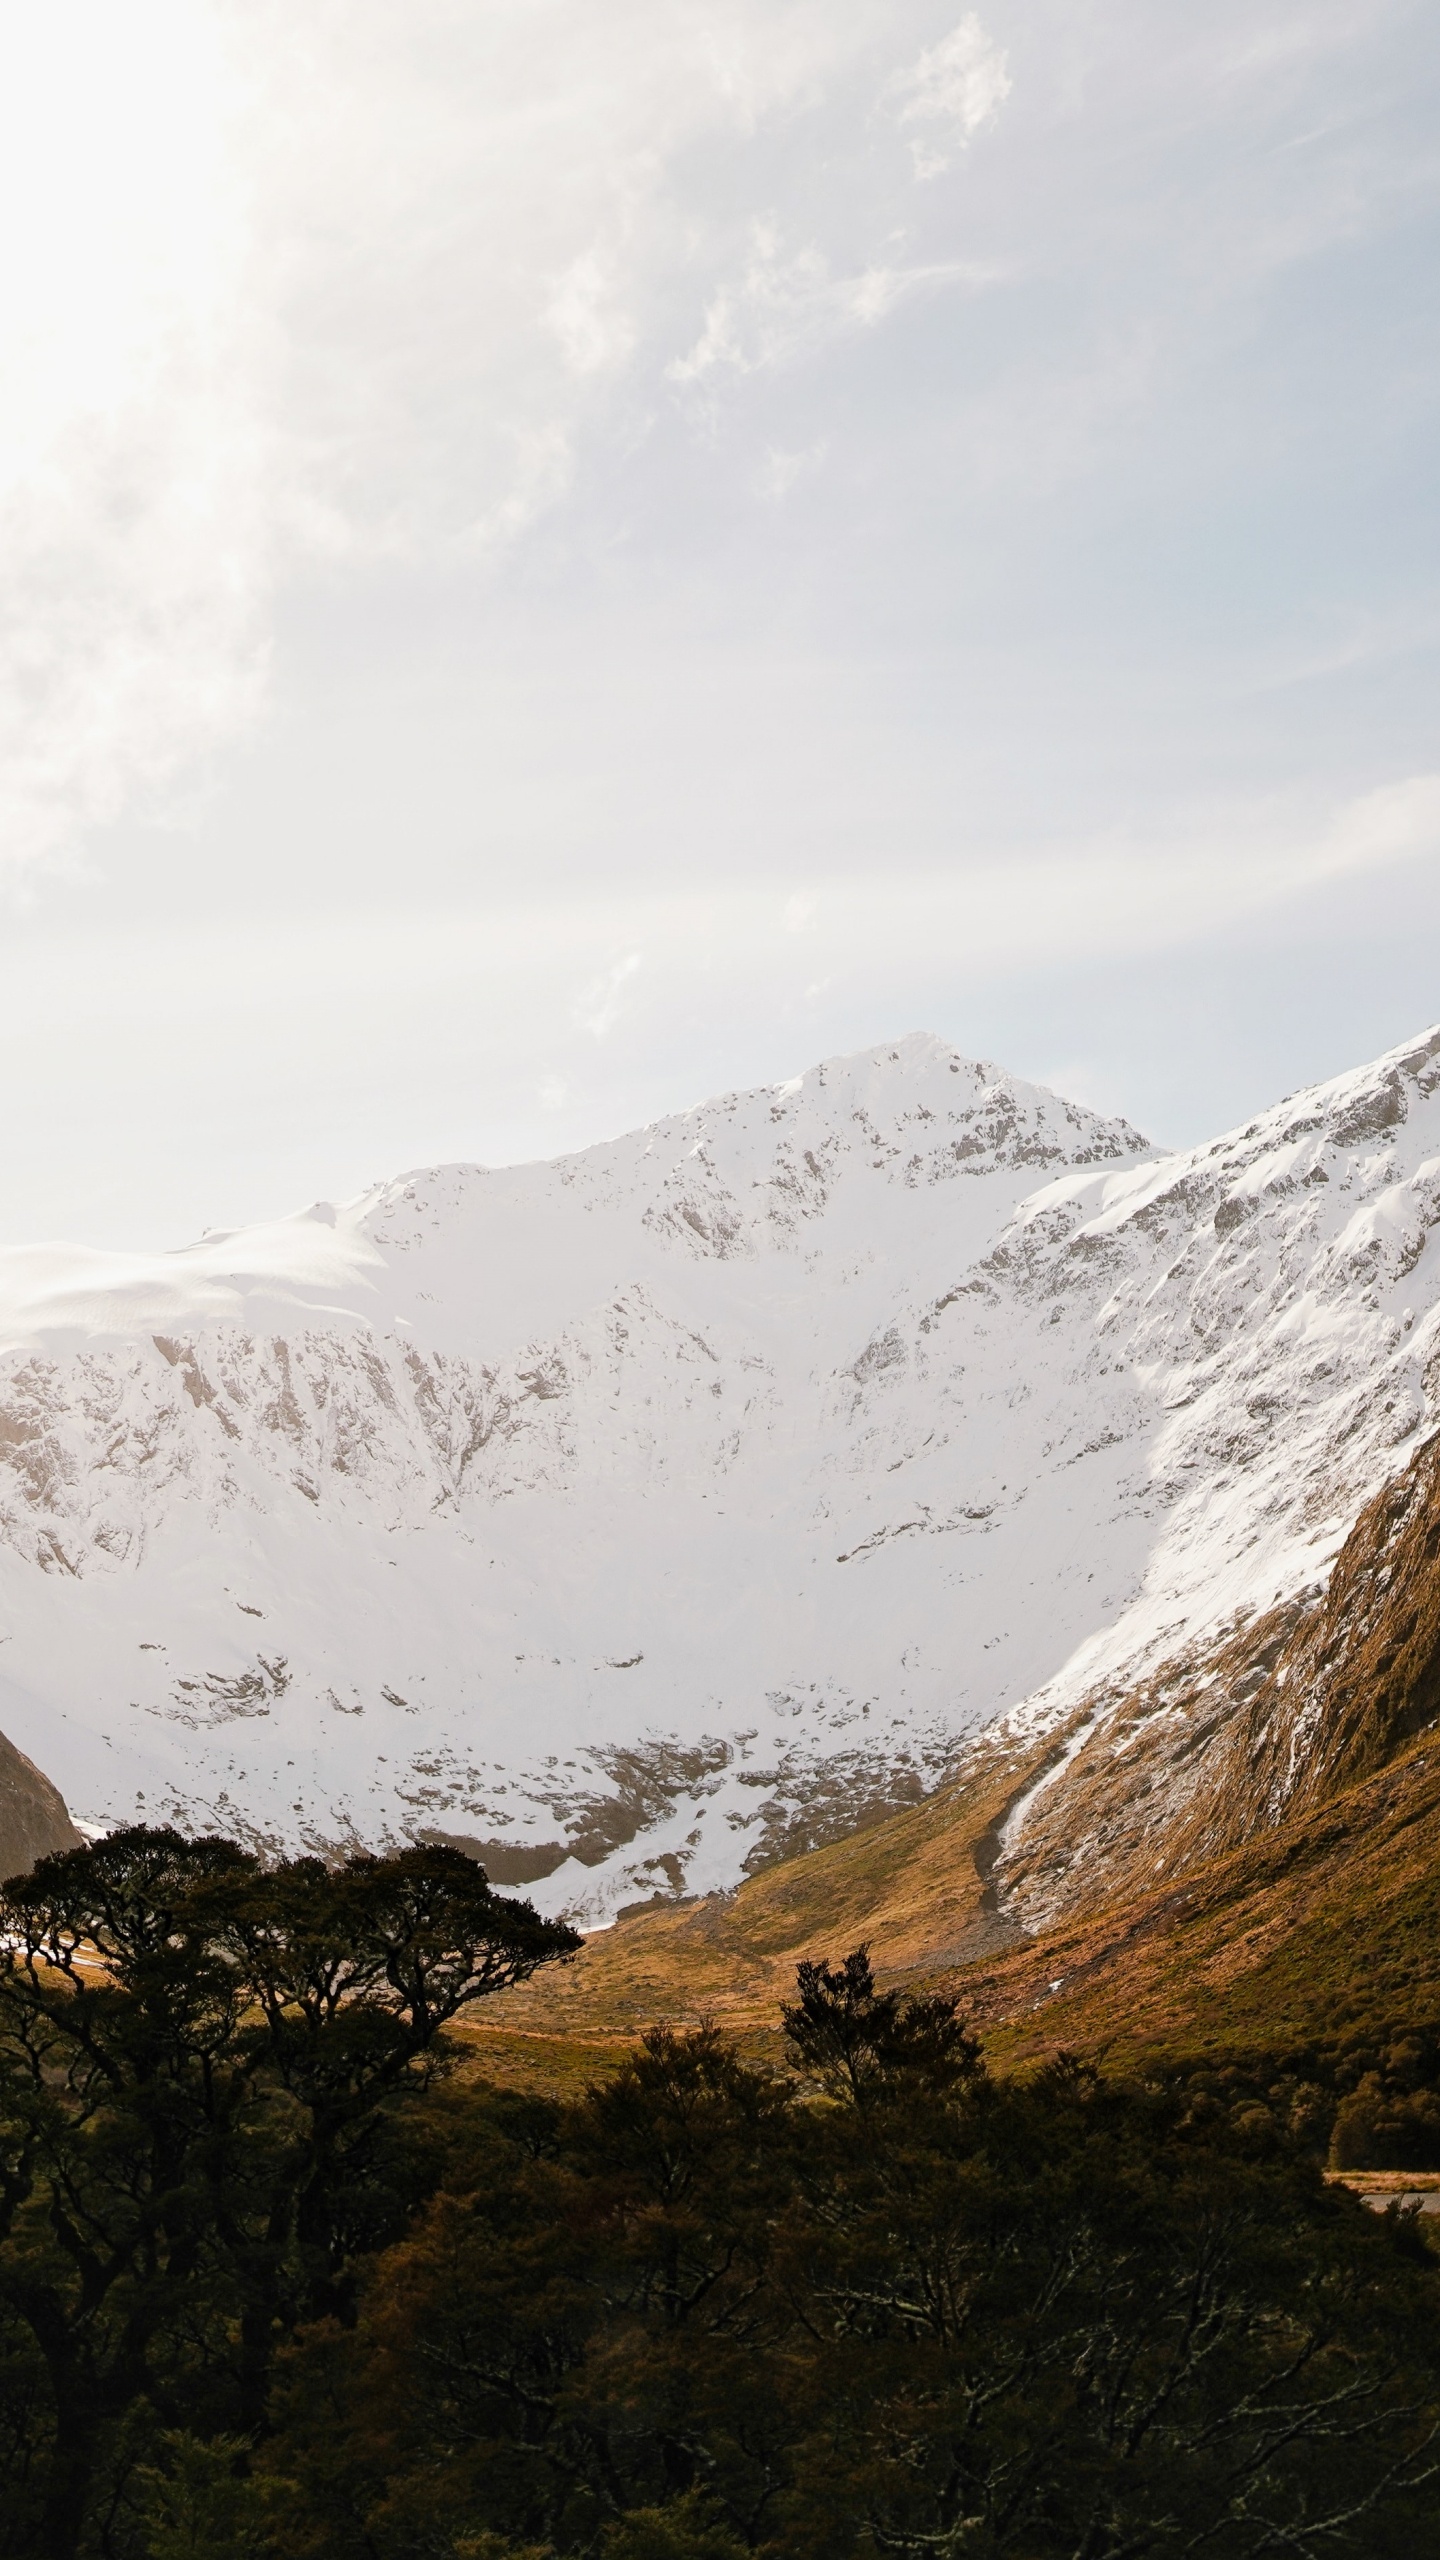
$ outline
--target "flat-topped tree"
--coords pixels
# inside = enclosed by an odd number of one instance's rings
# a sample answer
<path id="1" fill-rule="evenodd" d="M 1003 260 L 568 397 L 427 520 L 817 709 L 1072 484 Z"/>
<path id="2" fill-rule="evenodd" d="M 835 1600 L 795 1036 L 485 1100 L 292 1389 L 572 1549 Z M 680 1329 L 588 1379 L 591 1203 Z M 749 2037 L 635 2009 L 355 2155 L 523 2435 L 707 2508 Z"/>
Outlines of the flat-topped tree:
<path id="1" fill-rule="evenodd" d="M 397 2108 L 430 2084 L 445 2028 L 463 2008 L 576 1950 L 576 1932 L 492 1891 L 482 1870 L 451 1848 L 413 1847 L 389 1857 L 305 1858 L 271 1868 L 233 1842 L 138 1826 L 46 1859 L 0 1891 L 0 2304 L 34 2341 L 54 2403 L 54 2448 L 39 2537 L 56 2560 L 76 2551 L 123 2415 L 145 2405 L 162 2425 L 175 2360 L 212 2369 L 216 2411 L 249 2431 L 260 2423 L 274 2346 L 304 2318 L 346 2311 L 356 2215 L 372 2223 L 385 2134 Z"/>

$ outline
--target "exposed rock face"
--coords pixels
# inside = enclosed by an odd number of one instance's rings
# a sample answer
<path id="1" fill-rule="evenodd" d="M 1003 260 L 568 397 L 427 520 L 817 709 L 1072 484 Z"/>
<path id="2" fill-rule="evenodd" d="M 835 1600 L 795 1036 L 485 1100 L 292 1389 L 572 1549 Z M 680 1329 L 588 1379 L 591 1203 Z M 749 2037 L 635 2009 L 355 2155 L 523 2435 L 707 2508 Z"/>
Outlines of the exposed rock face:
<path id="1" fill-rule="evenodd" d="M 25 1872 L 45 1855 L 81 1845 L 81 1836 L 71 1822 L 59 1792 L 32 1762 L 0 1734 L 0 1880 Z"/>
<path id="2" fill-rule="evenodd" d="M 1288 1807 L 1317 1804 L 1385 1765 L 1440 1716 L 1440 1438 L 1423 1445 L 1409 1467 L 1363 1511 L 1334 1568 L 1321 1607 L 1305 1613 L 1246 1707 L 1243 1762 L 1250 1775 L 1248 1821 L 1250 1832 Z"/>
<path id="3" fill-rule="evenodd" d="M 651 1896 L 717 1885 L 920 1796 L 942 1776 L 972 1715 L 1025 1692 L 1097 1618 L 1079 1567 L 1047 1625 L 997 1623 L 994 1593 L 971 1575 L 958 1606 L 980 1622 L 974 1643 L 949 1628 L 961 1575 L 936 1573 L 936 1540 L 950 1531 L 1012 1554 L 993 1430 L 959 1450 L 892 1320 L 918 1290 L 922 1308 L 991 1246 L 1019 1204 L 1055 1173 L 1128 1166 L 1145 1152 L 1135 1132 L 921 1036 L 750 1095 L 733 1095 L 572 1159 L 492 1173 L 462 1165 L 409 1176 L 360 1199 L 156 1259 L 45 1252 L 0 1259 L 0 1708 L 96 1821 L 149 1816 L 220 1825 L 272 1846 L 439 1834 L 471 1843 L 496 1876 L 593 1918 Z M 956 1655 L 976 1659 L 970 1695 L 957 1695 Z"/>
<path id="4" fill-rule="evenodd" d="M 1216 1647 L 1179 1657 L 1119 1698 L 1100 1693 L 1085 1703 L 1056 1776 L 1034 1782 L 1010 1818 L 998 1874 L 1004 1907 L 1033 1929 L 1119 1894 L 1141 1895 L 1297 1815 L 1313 1811 L 1384 1768 L 1440 1720 L 1440 1437 L 1434 1437 L 1362 1511 L 1322 1591 L 1302 1593 L 1236 1631 Z"/>
<path id="5" fill-rule="evenodd" d="M 1132 1862 L 1181 1856 L 1220 1820 L 1219 1758 L 1315 1604 L 1361 1509 L 1402 1474 L 1434 1426 L 1440 1321 L 1440 1032 L 1183 1154 L 1154 1158 L 1133 1132 L 921 1036 L 712 1104 L 549 1166 L 442 1168 L 155 1260 L 62 1252 L 0 1256 L 0 1717 L 88 1820 L 175 1816 L 278 1844 L 460 1837 L 549 1908 L 596 1920 L 650 1896 L 708 1892 L 928 1794 L 978 1749 L 1006 1774 L 987 1890 L 1008 1927 Z M 1306 1732 L 1272 1717 L 1252 1778 L 1268 1803 L 1312 1749 Z"/>
<path id="6" fill-rule="evenodd" d="M 770 2032 L 798 1961 L 865 1940 L 891 1979 L 943 1979 L 953 1966 L 968 2015 L 1032 2052 L 1201 2041 L 1223 2020 L 1240 2043 L 1313 2035 L 1335 1987 L 1381 1967 L 1393 2000 L 1432 2015 L 1440 1954 L 1433 1921 L 1440 1834 L 1440 1435 L 1362 1511 L 1322 1595 L 1301 1595 L 1190 1660 L 1173 1662 L 1125 1694 L 1089 1698 L 1072 1726 L 1036 1740 L 1016 1717 L 962 1754 L 955 1780 L 911 1813 L 757 1878 L 732 1895 L 649 1915 L 589 1944 L 583 1966 L 529 1986 L 506 2001 L 502 2022 L 540 2034 L 630 2036 L 658 2016 L 715 2015 L 751 2034 Z"/>

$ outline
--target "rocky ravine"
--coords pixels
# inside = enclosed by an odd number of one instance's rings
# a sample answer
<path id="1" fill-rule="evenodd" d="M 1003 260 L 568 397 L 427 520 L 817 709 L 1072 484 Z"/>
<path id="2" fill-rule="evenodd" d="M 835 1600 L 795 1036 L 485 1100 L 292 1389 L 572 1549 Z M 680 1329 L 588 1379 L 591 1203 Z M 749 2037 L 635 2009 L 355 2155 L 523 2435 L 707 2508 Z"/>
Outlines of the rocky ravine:
<path id="1" fill-rule="evenodd" d="M 1048 1768 L 1005 1825 L 996 1874 L 1020 1913 L 1067 1889 L 1033 1844 L 1118 1741 L 1122 1702 L 1318 1591 L 1361 1506 L 1405 1467 L 1429 1424 L 1440 1299 L 1440 1033 L 1185 1154 L 1157 1158 L 1130 1132 L 920 1036 L 688 1114 L 554 1165 L 419 1174 L 363 1198 L 152 1260 L 53 1251 L 2 1258 L 0 1720 L 91 1820 L 176 1811 L 278 1840 L 379 1840 L 431 1829 L 483 1843 L 496 1876 L 594 1920 L 654 1892 L 703 1891 L 924 1791 L 975 1743 Z"/>

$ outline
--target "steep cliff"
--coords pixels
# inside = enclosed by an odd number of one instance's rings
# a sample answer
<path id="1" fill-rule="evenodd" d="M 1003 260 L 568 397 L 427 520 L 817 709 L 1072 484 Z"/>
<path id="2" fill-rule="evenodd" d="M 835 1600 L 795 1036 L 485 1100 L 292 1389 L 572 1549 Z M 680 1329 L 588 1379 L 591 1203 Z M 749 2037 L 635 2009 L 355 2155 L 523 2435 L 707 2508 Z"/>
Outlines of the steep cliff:
<path id="1" fill-rule="evenodd" d="M 59 1791 L 29 1759 L 0 1734 L 0 1880 L 29 1869 L 42 1856 L 80 1845 L 81 1836 L 71 1822 Z"/>
<path id="2" fill-rule="evenodd" d="M 1363 1510 L 1324 1585 L 1250 1621 L 1217 1646 L 1174 1659 L 1117 1700 L 1103 1694 L 1087 1701 L 1061 1765 L 1022 1795 L 1004 1826 L 995 1878 L 1007 1913 L 1034 1931 L 1087 1904 L 1149 1889 L 1161 1872 L 1170 1878 L 1328 1802 L 1387 1766 L 1440 1719 L 1440 1439 L 1431 1439 Z"/>

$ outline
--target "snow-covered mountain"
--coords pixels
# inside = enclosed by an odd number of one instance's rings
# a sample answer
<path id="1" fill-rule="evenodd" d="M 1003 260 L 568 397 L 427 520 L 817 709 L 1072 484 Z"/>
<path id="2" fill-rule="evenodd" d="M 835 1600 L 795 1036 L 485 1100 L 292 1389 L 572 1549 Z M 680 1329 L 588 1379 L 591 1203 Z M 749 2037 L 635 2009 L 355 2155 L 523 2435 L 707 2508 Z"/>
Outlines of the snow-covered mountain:
<path id="1" fill-rule="evenodd" d="M 430 1830 L 482 1844 L 493 1875 L 593 1920 L 657 1891 L 704 1890 L 927 1788 L 977 1726 L 1022 1703 L 1026 1730 L 1065 1720 L 1087 1694 L 1320 1578 L 1364 1500 L 1406 1461 L 1426 1424 L 1440 1304 L 1440 1032 L 1195 1151 L 1157 1158 L 1134 1133 L 920 1035 L 685 1114 L 551 1165 L 444 1168 L 154 1260 L 53 1249 L 0 1257 L 0 1724 L 90 1821 L 175 1812 L 275 1840 L 379 1840 Z"/>

